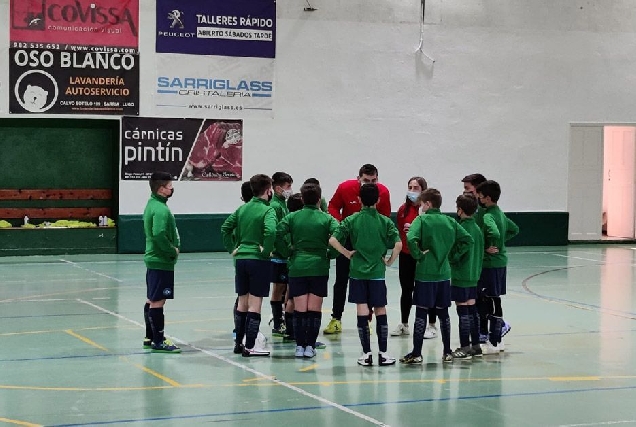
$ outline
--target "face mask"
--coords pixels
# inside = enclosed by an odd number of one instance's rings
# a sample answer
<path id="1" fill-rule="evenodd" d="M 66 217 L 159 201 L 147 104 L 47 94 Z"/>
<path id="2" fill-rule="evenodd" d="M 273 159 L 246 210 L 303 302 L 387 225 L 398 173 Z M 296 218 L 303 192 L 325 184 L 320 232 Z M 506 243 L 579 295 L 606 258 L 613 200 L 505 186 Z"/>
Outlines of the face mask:
<path id="1" fill-rule="evenodd" d="M 406 195 L 409 200 L 414 203 L 416 202 L 420 194 L 420 193 L 412 191 L 408 191 Z"/>
<path id="2" fill-rule="evenodd" d="M 271 201 L 273 196 L 273 192 L 269 192 L 268 195 L 268 201 Z"/>
<path id="3" fill-rule="evenodd" d="M 283 198 L 287 200 L 288 199 L 292 196 L 293 192 L 291 189 L 289 190 L 284 190 L 282 193 Z"/>
<path id="4" fill-rule="evenodd" d="M 173 196 L 174 192 L 174 188 L 172 188 L 171 190 L 170 188 L 170 193 L 165 196 L 167 198 L 169 198 Z"/>

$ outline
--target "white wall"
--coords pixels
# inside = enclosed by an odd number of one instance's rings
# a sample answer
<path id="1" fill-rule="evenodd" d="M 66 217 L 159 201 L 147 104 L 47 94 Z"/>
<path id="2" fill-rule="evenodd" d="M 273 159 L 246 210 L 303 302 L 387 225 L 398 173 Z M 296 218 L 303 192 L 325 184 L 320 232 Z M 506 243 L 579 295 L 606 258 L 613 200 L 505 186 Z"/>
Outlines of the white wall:
<path id="1" fill-rule="evenodd" d="M 477 171 L 503 184 L 502 208 L 511 211 L 566 210 L 568 131 L 570 122 L 634 122 L 633 103 L 636 81 L 636 17 L 633 0 L 428 0 L 424 51 L 436 59 L 435 65 L 414 51 L 419 41 L 419 0 L 309 0 L 318 11 L 303 12 L 304 0 L 278 0 L 277 54 L 274 119 L 245 120 L 244 176 L 286 170 L 300 183 L 308 176 L 318 176 L 328 198 L 340 181 L 354 177 L 361 163 L 373 163 L 380 169 L 380 179 L 392 190 L 393 211 L 402 202 L 408 177 L 421 174 L 445 196 L 444 210 L 453 210 L 453 201 L 461 189 L 460 178 Z M 239 183 L 197 183 L 178 183 L 172 206 L 176 213 L 230 212 L 238 205 Z M 142 81 L 141 116 L 152 116 L 154 63 L 154 2 L 142 0 L 140 49 Z M 0 47 L 0 117 L 8 115 L 7 79 L 8 0 L 0 0 Z M 147 182 L 121 182 L 121 213 L 141 213 L 148 193 Z"/>

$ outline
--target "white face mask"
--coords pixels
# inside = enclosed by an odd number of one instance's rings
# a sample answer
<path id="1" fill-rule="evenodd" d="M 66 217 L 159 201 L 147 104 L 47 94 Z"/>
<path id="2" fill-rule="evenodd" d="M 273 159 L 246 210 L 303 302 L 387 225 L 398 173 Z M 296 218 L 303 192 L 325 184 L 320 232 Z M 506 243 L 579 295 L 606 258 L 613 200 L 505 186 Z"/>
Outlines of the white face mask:
<path id="1" fill-rule="evenodd" d="M 288 190 L 284 190 L 282 191 L 282 195 L 284 199 L 287 199 L 293 195 L 293 191 L 290 189 Z"/>
<path id="2" fill-rule="evenodd" d="M 406 195 L 409 200 L 414 203 L 416 202 L 420 194 L 419 192 L 409 191 L 407 191 Z"/>

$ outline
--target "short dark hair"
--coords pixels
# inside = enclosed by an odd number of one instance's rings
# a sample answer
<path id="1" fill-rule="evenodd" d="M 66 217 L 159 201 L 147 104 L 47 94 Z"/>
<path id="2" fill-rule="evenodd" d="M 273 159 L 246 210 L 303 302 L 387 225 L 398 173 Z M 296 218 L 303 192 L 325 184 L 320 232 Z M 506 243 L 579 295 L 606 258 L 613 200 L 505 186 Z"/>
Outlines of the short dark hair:
<path id="1" fill-rule="evenodd" d="M 304 182 L 304 184 L 311 184 L 318 185 L 319 187 L 320 183 L 319 180 L 313 177 L 309 178 L 307 178 Z"/>
<path id="2" fill-rule="evenodd" d="M 280 186 L 288 183 L 292 185 L 293 181 L 292 177 L 288 174 L 284 172 L 275 172 L 272 176 L 272 184 L 275 186 Z"/>
<path id="3" fill-rule="evenodd" d="M 249 181 L 246 181 L 242 183 L 241 188 L 241 199 L 246 203 L 250 201 L 253 197 L 254 195 Z"/>
<path id="4" fill-rule="evenodd" d="M 481 194 L 485 197 L 489 197 L 493 202 L 497 203 L 500 197 L 501 193 L 501 189 L 499 183 L 493 180 L 488 180 L 476 186 L 476 192 Z"/>
<path id="5" fill-rule="evenodd" d="M 258 174 L 251 177 L 249 182 L 254 196 L 259 197 L 265 194 L 266 191 L 271 188 L 272 184 L 272 180 L 269 176 L 262 174 Z"/>
<path id="6" fill-rule="evenodd" d="M 173 180 L 171 175 L 166 172 L 155 172 L 151 175 L 149 183 L 152 193 L 156 194 L 160 187 L 165 186 Z"/>
<path id="7" fill-rule="evenodd" d="M 428 189 L 422 192 L 419 199 L 422 202 L 430 202 L 433 208 L 439 209 L 442 204 L 442 197 L 440 192 L 436 189 L 432 188 L 428 188 Z"/>
<path id="8" fill-rule="evenodd" d="M 474 186 L 476 187 L 480 184 L 486 181 L 486 178 L 481 174 L 477 173 L 475 174 L 471 174 L 464 177 L 461 181 L 462 182 L 469 183 Z"/>
<path id="9" fill-rule="evenodd" d="M 368 207 L 372 206 L 378 202 L 379 198 L 379 190 L 377 184 L 369 183 L 363 184 L 360 188 L 360 198 L 363 206 Z"/>
<path id="10" fill-rule="evenodd" d="M 359 170 L 359 175 L 357 176 L 361 177 L 363 175 L 368 175 L 372 176 L 374 175 L 378 176 L 378 170 L 374 165 L 370 164 L 364 164 Z"/>
<path id="11" fill-rule="evenodd" d="M 296 193 L 291 196 L 288 199 L 286 203 L 287 203 L 287 207 L 290 212 L 294 212 L 300 210 L 303 206 L 303 202 L 302 198 L 301 193 Z"/>
<path id="12" fill-rule="evenodd" d="M 476 212 L 478 205 L 477 199 L 472 193 L 468 195 L 464 194 L 457 197 L 456 202 L 457 208 L 461 209 L 466 215 L 471 216 Z"/>
<path id="13" fill-rule="evenodd" d="M 322 196 L 321 189 L 318 185 L 312 184 L 305 184 L 301 186 L 300 191 L 302 195 L 302 200 L 305 205 L 316 205 L 320 201 Z"/>

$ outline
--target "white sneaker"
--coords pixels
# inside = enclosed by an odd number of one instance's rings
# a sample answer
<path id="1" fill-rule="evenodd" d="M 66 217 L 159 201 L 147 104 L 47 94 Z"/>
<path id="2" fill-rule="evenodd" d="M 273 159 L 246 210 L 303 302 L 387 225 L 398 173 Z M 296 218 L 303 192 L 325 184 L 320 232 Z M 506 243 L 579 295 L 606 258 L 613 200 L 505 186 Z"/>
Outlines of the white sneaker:
<path id="1" fill-rule="evenodd" d="M 503 341 L 497 344 L 499 345 L 497 346 L 500 352 L 504 352 L 505 350 L 505 345 Z"/>
<path id="2" fill-rule="evenodd" d="M 266 356 L 270 356 L 270 351 L 267 350 L 262 348 L 255 347 L 251 349 L 244 349 L 243 352 L 243 357 Z"/>
<path id="3" fill-rule="evenodd" d="M 364 353 L 358 358 L 357 363 L 362 366 L 369 366 L 373 365 L 373 361 L 372 354 L 371 352 L 367 353 Z"/>
<path id="4" fill-rule="evenodd" d="M 396 336 L 409 335 L 410 333 L 408 324 L 401 324 L 401 323 L 397 325 L 397 327 L 389 334 L 392 336 Z"/>
<path id="5" fill-rule="evenodd" d="M 396 363 L 396 359 L 386 353 L 384 353 L 380 352 L 378 356 L 380 366 L 386 366 L 393 365 Z"/>
<path id="6" fill-rule="evenodd" d="M 255 347 L 260 348 L 264 348 L 266 345 L 268 341 L 267 337 L 262 333 L 259 331 L 256 338 L 255 343 Z M 244 346 L 246 342 L 246 336 L 244 335 L 242 342 Z"/>
<path id="7" fill-rule="evenodd" d="M 437 328 L 435 324 L 428 324 L 425 331 L 424 335 L 424 339 L 432 339 L 437 337 L 438 333 L 438 332 Z"/>
<path id="8" fill-rule="evenodd" d="M 500 351 L 499 346 L 493 346 L 491 342 L 489 341 L 484 344 L 479 345 L 481 346 L 482 354 L 484 355 L 495 354 L 499 354 Z"/>
<path id="9" fill-rule="evenodd" d="M 303 358 L 304 356 L 304 347 L 302 346 L 296 346 L 295 355 L 295 357 L 299 358 Z"/>
<path id="10" fill-rule="evenodd" d="M 303 356 L 306 358 L 312 358 L 316 356 L 316 350 L 311 346 L 306 346 L 306 348 L 304 350 Z"/>

